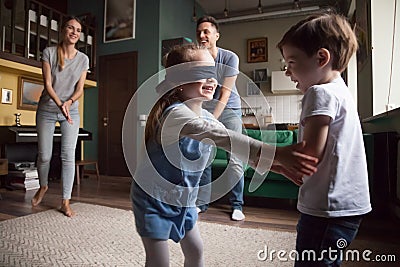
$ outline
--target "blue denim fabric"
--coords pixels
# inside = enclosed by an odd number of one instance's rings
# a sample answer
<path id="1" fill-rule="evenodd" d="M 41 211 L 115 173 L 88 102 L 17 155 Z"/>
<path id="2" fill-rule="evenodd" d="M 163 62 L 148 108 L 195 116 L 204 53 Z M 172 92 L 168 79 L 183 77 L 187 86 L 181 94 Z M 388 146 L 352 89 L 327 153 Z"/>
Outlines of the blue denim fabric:
<path id="1" fill-rule="evenodd" d="M 229 161 L 227 169 L 227 175 L 232 183 L 232 185 L 235 184 L 230 193 L 229 200 L 233 209 L 237 209 L 242 210 L 243 201 L 244 181 L 244 177 L 243 164 L 240 160 L 233 156 L 227 153 L 227 157 Z M 219 118 L 219 121 L 224 124 L 226 128 L 234 131 L 242 134 L 242 122 L 241 115 L 242 117 L 241 109 L 230 109 L 226 108 L 224 110 Z"/>
<path id="2" fill-rule="evenodd" d="M 73 186 L 75 171 L 75 152 L 79 130 L 80 118 L 78 110 L 71 110 L 70 113 L 73 121 L 72 125 L 68 123 L 64 116 L 61 112 L 52 112 L 40 110 L 40 106 L 36 114 L 36 128 L 38 135 L 38 152 L 37 167 L 41 186 L 48 186 L 48 177 L 53 146 L 53 135 L 56 122 L 59 122 L 62 135 L 61 140 L 61 161 L 62 165 L 61 176 L 62 181 L 63 199 L 70 199 Z"/>
<path id="3" fill-rule="evenodd" d="M 229 161 L 226 172 L 224 174 L 225 177 L 226 175 L 231 183 L 232 184 L 226 185 L 232 188 L 229 199 L 232 209 L 242 210 L 243 201 L 244 181 L 244 177 L 243 164 L 240 160 L 233 156 L 227 153 L 227 157 Z M 231 109 L 225 108 L 218 120 L 228 129 L 238 132 L 238 133 L 242 133 L 242 122 L 241 118 L 242 114 L 240 109 Z M 200 188 L 199 193 L 197 204 L 202 211 L 206 210 L 210 201 L 211 191 L 211 187 L 206 187 L 204 188 Z M 206 169 L 203 174 L 200 181 L 200 186 L 203 186 L 207 184 L 211 183 L 211 167 L 207 167 L 210 169 Z M 203 192 L 206 190 L 207 192 Z"/>
<path id="4" fill-rule="evenodd" d="M 339 266 L 341 265 L 345 249 L 347 248 L 354 239 L 357 233 L 363 216 L 354 216 L 331 218 L 316 217 L 311 215 L 301 214 L 297 227 L 296 250 L 301 259 L 295 262 L 295 267 L 326 266 Z M 307 260 L 309 254 L 305 253 L 306 257 L 302 259 L 301 256 L 304 251 L 314 251 L 316 256 L 317 261 Z"/>
<path id="5" fill-rule="evenodd" d="M 200 179 L 198 197 L 197 196 L 196 206 L 203 212 L 207 210 L 209 206 L 209 204 L 211 197 L 211 190 L 212 170 L 211 165 L 209 165 L 209 166 L 205 168 Z"/>

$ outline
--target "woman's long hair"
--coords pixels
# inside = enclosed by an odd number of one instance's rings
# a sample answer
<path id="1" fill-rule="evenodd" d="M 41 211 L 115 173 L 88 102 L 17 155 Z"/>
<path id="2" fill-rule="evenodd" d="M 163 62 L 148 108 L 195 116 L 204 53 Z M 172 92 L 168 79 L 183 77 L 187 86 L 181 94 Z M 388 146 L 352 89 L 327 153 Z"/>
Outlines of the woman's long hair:
<path id="1" fill-rule="evenodd" d="M 57 46 L 57 60 L 59 68 L 59 69 L 61 72 L 64 68 L 65 64 L 65 60 L 64 51 L 62 46 L 63 42 L 63 39 L 61 39 Z M 73 20 L 77 21 L 82 27 L 82 23 L 80 19 L 76 17 L 72 16 L 68 16 L 70 17 L 66 17 L 61 27 L 61 31 L 64 39 L 64 32 L 67 26 L 69 21 Z"/>
<path id="2" fill-rule="evenodd" d="M 160 98 L 153 107 L 148 117 L 145 129 L 145 143 L 151 140 L 156 140 L 158 128 L 161 126 L 161 120 L 162 114 L 167 107 L 176 102 L 181 100 L 178 88 L 174 88 L 167 92 Z M 206 48 L 193 44 L 186 44 L 173 47 L 171 51 L 166 55 L 164 59 L 166 68 L 179 64 L 187 62 L 191 62 L 196 54 L 200 50 L 206 50 Z"/>

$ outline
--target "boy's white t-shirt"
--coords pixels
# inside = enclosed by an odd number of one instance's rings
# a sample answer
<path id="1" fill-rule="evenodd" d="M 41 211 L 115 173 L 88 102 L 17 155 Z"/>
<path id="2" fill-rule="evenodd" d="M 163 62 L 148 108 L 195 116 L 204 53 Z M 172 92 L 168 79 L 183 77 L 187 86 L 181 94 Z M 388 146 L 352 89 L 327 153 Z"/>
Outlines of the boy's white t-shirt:
<path id="1" fill-rule="evenodd" d="M 317 115 L 325 115 L 331 117 L 326 145 L 323 157 L 318 166 L 318 170 L 314 175 L 304 177 L 303 184 L 300 188 L 297 207 L 299 211 L 305 214 L 322 217 L 336 217 L 362 215 L 371 211 L 368 182 L 368 178 L 366 158 L 361 127 L 357 111 L 351 95 L 343 79 L 340 77 L 329 83 L 310 87 L 306 92 L 303 98 L 299 129 L 299 141 L 303 140 L 304 123 L 305 118 Z"/>

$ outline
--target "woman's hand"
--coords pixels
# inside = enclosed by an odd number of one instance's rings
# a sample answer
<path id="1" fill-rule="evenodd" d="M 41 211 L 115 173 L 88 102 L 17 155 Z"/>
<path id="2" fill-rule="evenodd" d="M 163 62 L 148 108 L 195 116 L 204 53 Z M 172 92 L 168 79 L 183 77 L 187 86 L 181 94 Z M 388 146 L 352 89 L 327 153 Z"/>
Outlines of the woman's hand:
<path id="1" fill-rule="evenodd" d="M 304 141 L 298 144 L 282 147 L 276 147 L 276 151 L 274 165 L 281 165 L 283 169 L 280 169 L 286 173 L 281 173 L 289 178 L 299 181 L 299 177 L 306 175 L 308 176 L 314 174 L 317 170 L 316 165 L 317 167 L 318 160 L 317 158 L 302 153 L 301 151 L 306 146 Z"/>
<path id="2" fill-rule="evenodd" d="M 72 100 L 70 99 L 66 101 L 60 106 L 60 108 L 61 110 L 66 119 L 67 119 L 68 123 L 73 124 L 73 121 L 70 115 L 70 107 L 72 104 Z"/>

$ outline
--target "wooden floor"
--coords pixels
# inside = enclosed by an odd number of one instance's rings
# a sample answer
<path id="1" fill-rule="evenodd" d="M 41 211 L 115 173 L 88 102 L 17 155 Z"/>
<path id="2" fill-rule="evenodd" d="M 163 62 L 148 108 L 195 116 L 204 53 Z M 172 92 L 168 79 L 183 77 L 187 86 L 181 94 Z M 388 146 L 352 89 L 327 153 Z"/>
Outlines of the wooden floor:
<path id="1" fill-rule="evenodd" d="M 278 230 L 295 232 L 295 228 L 299 215 L 295 207 L 295 203 L 283 200 L 260 198 L 245 198 L 244 212 L 246 216 L 245 221 L 237 222 L 230 220 L 230 207 L 224 199 L 211 204 L 207 212 L 200 214 L 200 220 L 216 223 L 234 225 L 242 227 L 256 228 Z M 95 176 L 91 176 L 81 179 L 81 186 L 75 185 L 71 202 L 81 202 L 94 204 L 129 210 L 131 209 L 131 204 L 129 196 L 130 186 L 130 178 L 124 177 L 110 177 L 102 176 L 99 185 Z M 61 202 L 61 185 L 59 180 L 49 182 L 49 189 L 42 203 L 37 207 L 32 207 L 30 202 L 36 190 L 24 192 L 23 190 L 9 190 L 5 188 L 0 188 L 0 221 L 6 220 L 39 212 L 50 209 L 58 208 Z M 400 246 L 400 241 L 399 220 L 395 218 L 378 218 L 375 216 L 369 215 L 364 219 L 357 238 L 367 240 L 384 242 L 390 244 L 395 244 Z"/>

